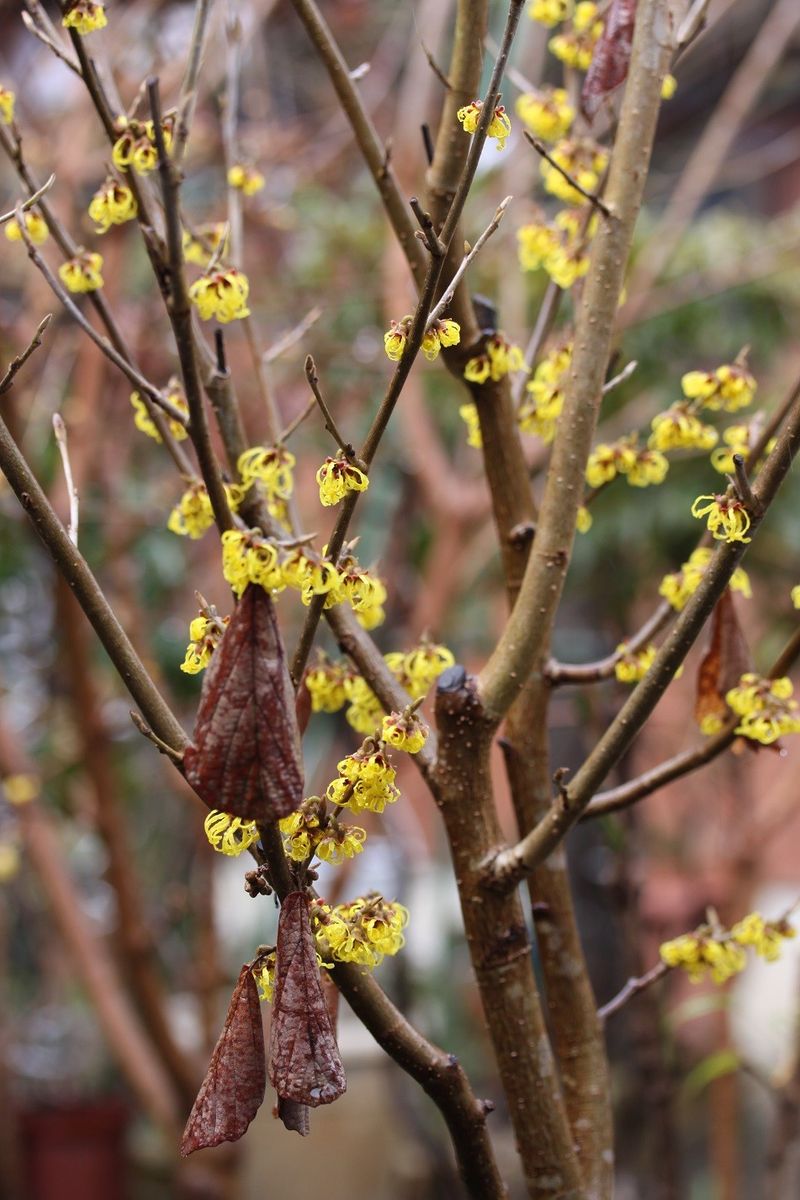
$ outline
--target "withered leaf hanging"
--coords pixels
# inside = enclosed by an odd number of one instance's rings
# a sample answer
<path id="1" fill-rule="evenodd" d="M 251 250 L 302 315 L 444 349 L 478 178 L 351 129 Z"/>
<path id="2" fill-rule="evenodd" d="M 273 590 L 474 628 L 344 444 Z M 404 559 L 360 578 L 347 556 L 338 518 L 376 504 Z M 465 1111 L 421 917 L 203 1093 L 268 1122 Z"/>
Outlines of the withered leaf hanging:
<path id="1" fill-rule="evenodd" d="M 608 95 L 626 79 L 630 61 L 637 0 L 613 0 L 606 14 L 603 32 L 594 49 L 592 60 L 584 81 L 581 97 L 581 110 L 590 122 Z"/>
<path id="2" fill-rule="evenodd" d="M 741 677 L 751 667 L 748 647 L 736 614 L 732 593 L 728 587 L 717 603 L 712 616 L 711 637 L 708 650 L 698 668 L 695 717 L 699 725 L 709 718 L 717 718 L 723 721 L 731 714 L 725 700 L 726 692 L 738 684 Z"/>
<path id="3" fill-rule="evenodd" d="M 282 1097 L 278 1097 L 277 1104 L 273 1114 L 281 1120 L 287 1130 L 297 1132 L 304 1137 L 310 1134 L 310 1119 L 308 1106 L 299 1102 Z"/>
<path id="4" fill-rule="evenodd" d="M 311 928 L 307 898 L 303 892 L 295 891 L 286 896 L 281 907 L 277 938 L 277 955 L 269 1046 L 269 1077 L 279 1097 L 314 1107 L 332 1102 L 346 1090 L 346 1081 L 328 1006 L 322 988 L 313 934 Z"/>
<path id="5" fill-rule="evenodd" d="M 226 1020 L 184 1131 L 180 1151 L 184 1157 L 199 1149 L 215 1146 L 223 1142 L 238 1140 L 246 1131 L 263 1101 L 266 1084 L 265 1048 L 258 990 L 249 965 L 244 965 L 242 969 L 228 1009 Z"/>
<path id="6" fill-rule="evenodd" d="M 209 806 L 248 820 L 267 821 L 286 816 L 299 806 L 303 797 L 303 777 L 294 696 L 272 600 L 261 587 L 250 585 L 245 591 L 207 668 L 192 741 L 184 756 L 185 778 Z"/>

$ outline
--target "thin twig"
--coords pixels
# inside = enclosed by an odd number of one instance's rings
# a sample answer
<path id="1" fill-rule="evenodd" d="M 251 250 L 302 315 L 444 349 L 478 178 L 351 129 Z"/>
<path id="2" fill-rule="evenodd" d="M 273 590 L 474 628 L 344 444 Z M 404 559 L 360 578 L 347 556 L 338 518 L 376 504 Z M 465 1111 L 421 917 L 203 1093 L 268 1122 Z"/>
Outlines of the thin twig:
<path id="1" fill-rule="evenodd" d="M 440 68 L 431 52 L 420 37 L 419 44 L 434 74 L 448 91 L 452 91 L 452 86 L 445 72 Z"/>
<path id="2" fill-rule="evenodd" d="M 52 320 L 52 314 L 47 314 L 39 324 L 30 342 L 20 355 L 16 356 L 10 363 L 8 368 L 0 383 L 0 396 L 13 387 L 14 377 L 27 360 L 42 343 L 42 336 Z"/>
<path id="3" fill-rule="evenodd" d="M 322 315 L 322 307 L 314 306 L 294 328 L 290 330 L 264 351 L 262 360 L 266 366 L 279 358 L 301 340 L 308 331 Z"/>
<path id="4" fill-rule="evenodd" d="M 74 545 L 78 547 L 79 498 L 77 488 L 74 482 L 68 448 L 66 427 L 62 417 L 59 413 L 53 413 L 52 423 L 62 462 L 69 500 L 69 522 L 67 528 L 67 534 Z"/>
<path id="5" fill-rule="evenodd" d="M 181 88 L 176 126 L 176 133 L 173 155 L 176 165 L 181 163 L 185 151 L 197 98 L 197 84 L 209 15 L 214 0 L 197 0 L 195 15 L 186 69 Z"/>
<path id="6" fill-rule="evenodd" d="M 629 978 L 624 986 L 615 997 L 597 1010 L 598 1020 L 603 1023 L 627 1004 L 629 1000 L 664 977 L 672 968 L 663 962 L 659 962 L 652 969 L 641 976 Z"/>
<path id="7" fill-rule="evenodd" d="M 603 385 L 602 392 L 604 396 L 608 394 L 617 387 L 621 385 L 629 379 L 638 367 L 638 362 L 632 359 L 620 372 Z"/>
<path id="8" fill-rule="evenodd" d="M 607 218 L 611 215 L 609 208 L 601 198 L 594 193 L 588 191 L 555 160 L 549 152 L 544 144 L 527 130 L 523 130 L 523 136 L 543 159 L 564 178 L 566 182 L 586 199 L 592 206 L 596 208 Z"/>
<path id="9" fill-rule="evenodd" d="M 278 444 L 283 444 L 289 439 L 317 407 L 317 401 L 315 395 L 282 432 L 279 437 Z"/>
<path id="10" fill-rule="evenodd" d="M 514 197 L 506 196 L 497 208 L 491 221 L 472 247 L 468 250 L 450 282 L 429 317 L 427 324 L 428 329 L 443 315 L 452 301 L 455 291 L 468 268 L 487 241 L 498 228 L 507 207 Z"/>
<path id="11" fill-rule="evenodd" d="M 321 392 L 315 363 L 312 356 L 308 355 L 305 360 L 304 369 L 306 378 L 315 400 L 321 411 L 324 419 L 326 429 L 330 432 L 340 450 L 349 461 L 355 461 L 355 452 L 352 444 L 344 439 L 340 432 Z"/>
<path id="12" fill-rule="evenodd" d="M 90 338 L 114 365 L 126 375 L 135 388 L 145 395 L 172 419 L 186 426 L 186 416 L 160 393 L 130 362 L 126 360 L 108 340 L 96 331 L 72 299 L 70 295 L 57 279 L 38 251 L 27 232 L 22 214 L 21 206 L 18 206 L 20 235 L 26 247 L 29 256 L 44 277 L 51 289 L 64 307 Z"/>
<path id="13" fill-rule="evenodd" d="M 735 473 L 735 481 L 734 485 L 740 499 L 749 513 L 758 512 L 758 502 L 752 491 L 743 455 L 736 453 L 732 457 Z"/>
<path id="14" fill-rule="evenodd" d="M 416 217 L 420 227 L 417 236 L 425 242 L 431 254 L 435 257 L 442 257 L 444 253 L 444 247 L 435 232 L 430 214 L 425 211 L 417 197 L 411 197 L 409 204 Z"/>
<path id="15" fill-rule="evenodd" d="M 53 185 L 55 181 L 55 174 L 51 174 L 47 181 L 32 195 L 18 205 L 13 209 L 0 216 L 0 224 L 4 224 L 16 217 L 18 207 L 23 211 L 27 211 L 36 204 L 39 200 Z"/>
<path id="16" fill-rule="evenodd" d="M 674 609 L 664 600 L 634 635 L 624 641 L 624 650 L 618 651 L 594 662 L 583 664 L 565 664 L 551 659 L 544 670 L 548 681 L 554 685 L 588 683 L 599 682 L 614 675 L 617 663 L 627 654 L 634 653 L 648 644 L 651 639 L 664 628 L 674 614 Z"/>
<path id="17" fill-rule="evenodd" d="M 21 19 L 27 30 L 38 39 L 59 59 L 72 71 L 80 77 L 81 71 L 79 66 L 59 43 L 58 36 L 50 20 L 38 0 L 25 0 L 26 6 L 29 11 L 21 13 Z"/>

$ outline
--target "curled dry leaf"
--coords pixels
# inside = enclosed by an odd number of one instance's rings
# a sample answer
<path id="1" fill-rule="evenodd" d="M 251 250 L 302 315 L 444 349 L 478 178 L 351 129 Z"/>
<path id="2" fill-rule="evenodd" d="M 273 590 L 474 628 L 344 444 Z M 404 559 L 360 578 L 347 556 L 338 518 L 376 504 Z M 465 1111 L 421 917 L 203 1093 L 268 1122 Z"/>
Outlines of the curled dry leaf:
<path id="1" fill-rule="evenodd" d="M 586 118 L 591 121 L 608 95 L 626 79 L 630 61 L 637 0 L 613 0 L 605 16 L 604 30 L 594 49 L 593 57 L 584 81 L 581 97 L 581 109 Z"/>
<path id="2" fill-rule="evenodd" d="M 184 756 L 186 779 L 208 805 L 244 819 L 264 822 L 288 815 L 300 805 L 303 795 L 303 779 L 294 695 L 272 600 L 260 586 L 247 587 L 207 668 L 192 741 Z"/>
<path id="3" fill-rule="evenodd" d="M 315 944 L 310 922 L 307 896 L 297 890 L 287 895 L 281 907 L 277 939 L 277 955 L 269 1046 L 269 1069 L 270 1079 L 279 1097 L 314 1107 L 332 1102 L 345 1091 L 346 1081 L 329 1010 L 322 988 Z"/>
<path id="4" fill-rule="evenodd" d="M 226 1020 L 185 1128 L 180 1150 L 184 1157 L 199 1149 L 215 1146 L 223 1142 L 238 1140 L 246 1131 L 263 1101 L 266 1084 L 265 1047 L 257 986 L 248 964 L 243 966 L 227 1012 Z"/>
<path id="5" fill-rule="evenodd" d="M 709 647 L 698 668 L 695 717 L 699 725 L 707 718 L 716 717 L 724 721 L 730 714 L 725 698 L 727 691 L 736 686 L 742 675 L 750 669 L 750 656 L 746 641 L 737 617 L 731 591 L 727 588 L 716 605 L 712 616 L 711 637 Z"/>
<path id="6" fill-rule="evenodd" d="M 304 1137 L 310 1133 L 310 1118 L 308 1106 L 299 1102 L 281 1097 L 278 1097 L 274 1115 L 281 1120 L 287 1130 L 297 1132 Z"/>

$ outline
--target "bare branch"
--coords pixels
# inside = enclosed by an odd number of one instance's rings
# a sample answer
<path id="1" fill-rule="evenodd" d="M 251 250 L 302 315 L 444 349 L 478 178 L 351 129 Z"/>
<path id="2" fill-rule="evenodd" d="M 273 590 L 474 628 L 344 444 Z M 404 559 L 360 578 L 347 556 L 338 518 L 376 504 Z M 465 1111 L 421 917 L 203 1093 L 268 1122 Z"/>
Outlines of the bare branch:
<path id="1" fill-rule="evenodd" d="M 629 1000 L 664 977 L 671 969 L 667 964 L 660 962 L 649 971 L 639 977 L 631 977 L 617 995 L 598 1009 L 597 1014 L 599 1020 L 603 1023 L 627 1004 Z"/>
<path id="2" fill-rule="evenodd" d="M 460 265 L 429 317 L 427 324 L 428 329 L 445 313 L 453 298 L 455 291 L 468 268 L 482 248 L 497 229 L 507 208 L 513 197 L 508 195 L 499 205 L 491 221 L 472 247 L 466 251 L 465 255 Z"/>
<path id="3" fill-rule="evenodd" d="M 611 215 L 609 208 L 600 197 L 593 193 L 588 191 L 554 159 L 543 142 L 534 136 L 527 130 L 523 130 L 523 135 L 528 142 L 545 161 L 564 178 L 567 183 L 579 193 L 593 206 L 607 218 Z"/>
<path id="4" fill-rule="evenodd" d="M 52 320 L 52 314 L 47 314 L 39 324 L 30 342 L 20 355 L 15 357 L 11 362 L 4 376 L 0 381 L 0 396 L 8 391 L 13 385 L 15 376 L 27 360 L 42 343 L 42 336 Z"/>
<path id="5" fill-rule="evenodd" d="M 66 428 L 60 413 L 53 413 L 52 423 L 62 462 L 69 500 L 69 522 L 67 528 L 67 533 L 73 544 L 77 547 L 78 541 L 79 499 L 77 489 L 74 482 L 68 449 Z"/>
<path id="6" fill-rule="evenodd" d="M 47 181 L 32 195 L 13 209 L 0 216 L 0 224 L 4 224 L 11 220 L 16 218 L 18 208 L 25 212 L 35 205 L 44 194 L 52 187 L 55 182 L 55 175 L 51 174 Z"/>

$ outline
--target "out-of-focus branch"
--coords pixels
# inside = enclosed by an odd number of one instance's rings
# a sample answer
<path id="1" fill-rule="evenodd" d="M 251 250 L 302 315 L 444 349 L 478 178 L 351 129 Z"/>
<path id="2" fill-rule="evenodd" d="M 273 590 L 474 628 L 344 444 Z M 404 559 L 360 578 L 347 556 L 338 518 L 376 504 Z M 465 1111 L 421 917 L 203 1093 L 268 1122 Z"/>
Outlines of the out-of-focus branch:
<path id="1" fill-rule="evenodd" d="M 552 685 L 600 682 L 613 676 L 617 664 L 626 653 L 634 653 L 646 645 L 650 639 L 659 633 L 670 620 L 674 611 L 668 603 L 662 602 L 639 630 L 629 638 L 625 639 L 623 651 L 618 651 L 596 662 L 577 665 L 561 663 L 550 659 L 544 673 Z"/>
<path id="2" fill-rule="evenodd" d="M 629 1000 L 661 979 L 672 969 L 663 962 L 660 962 L 642 976 L 630 978 L 616 996 L 598 1009 L 597 1014 L 598 1019 L 603 1023 L 627 1004 Z"/>
<path id="3" fill-rule="evenodd" d="M 174 161 L 179 166 L 184 156 L 197 99 L 197 90 L 199 70 L 203 53 L 208 20 L 214 0 L 197 0 L 193 27 L 186 69 L 181 88 L 173 154 Z"/>
<path id="4" fill-rule="evenodd" d="M 31 340 L 25 349 L 11 361 L 6 372 L 0 382 L 0 396 L 13 386 L 15 376 L 28 359 L 42 343 L 42 337 L 52 319 L 52 314 L 47 314 L 38 325 Z"/>

